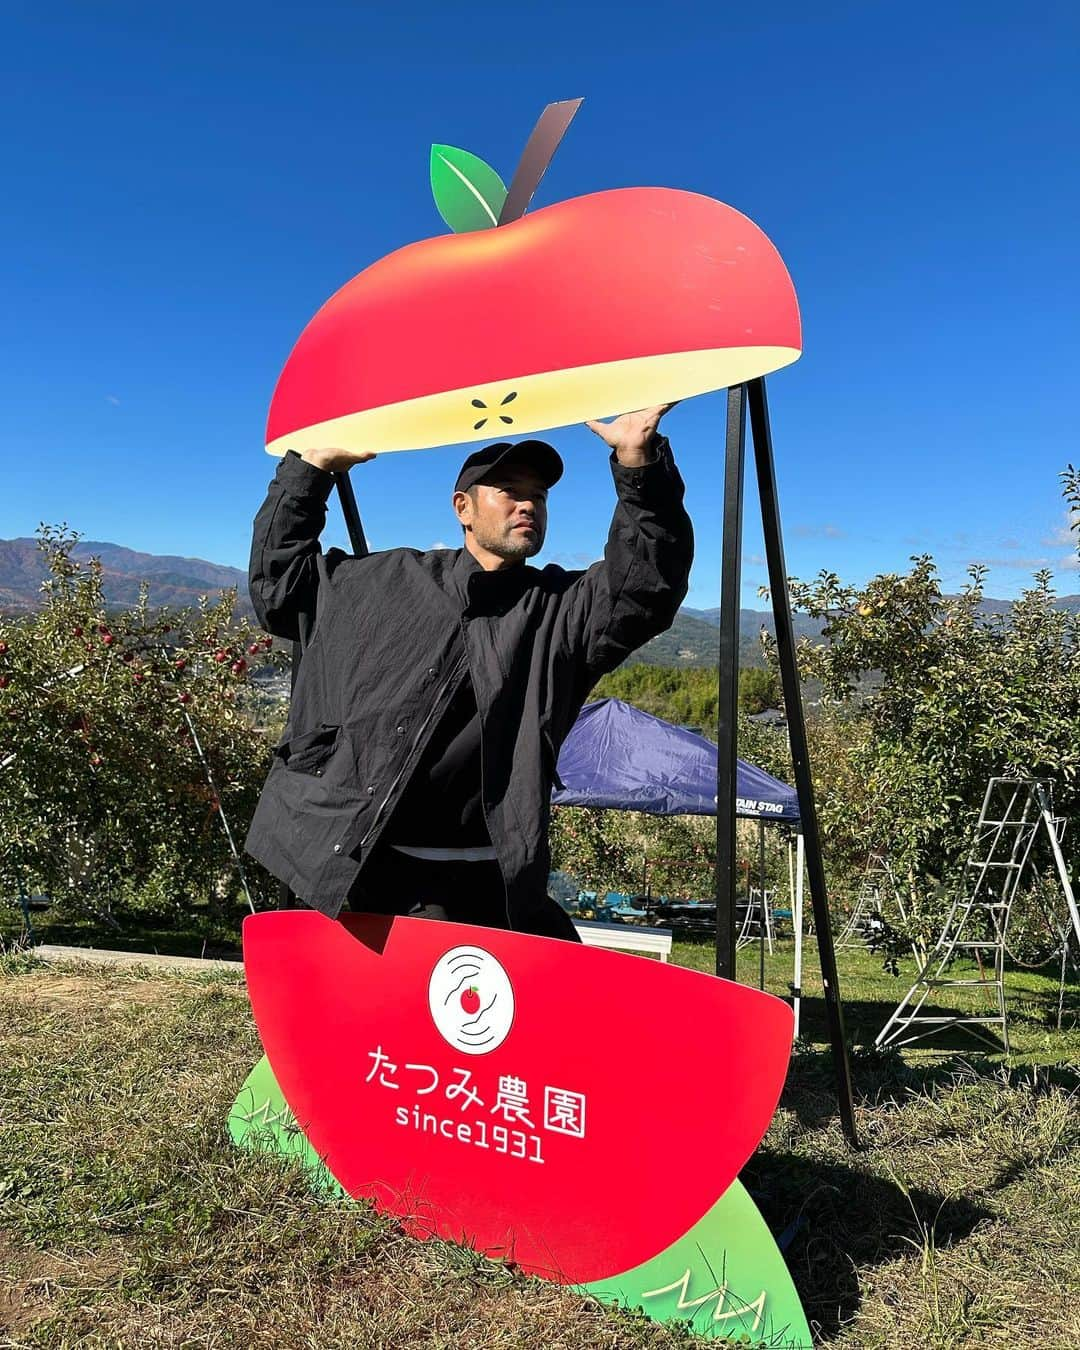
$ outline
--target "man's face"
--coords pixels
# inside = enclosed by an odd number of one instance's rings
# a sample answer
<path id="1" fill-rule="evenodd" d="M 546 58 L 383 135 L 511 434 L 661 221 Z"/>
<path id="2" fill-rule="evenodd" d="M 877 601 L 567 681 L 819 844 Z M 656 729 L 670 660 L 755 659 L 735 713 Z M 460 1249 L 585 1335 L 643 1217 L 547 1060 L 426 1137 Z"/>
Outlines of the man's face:
<path id="1" fill-rule="evenodd" d="M 468 493 L 454 493 L 454 509 L 462 525 L 472 532 L 475 544 L 507 563 L 519 562 L 538 554 L 545 539 L 547 520 L 547 489 L 538 473 L 524 464 L 499 465 Z"/>

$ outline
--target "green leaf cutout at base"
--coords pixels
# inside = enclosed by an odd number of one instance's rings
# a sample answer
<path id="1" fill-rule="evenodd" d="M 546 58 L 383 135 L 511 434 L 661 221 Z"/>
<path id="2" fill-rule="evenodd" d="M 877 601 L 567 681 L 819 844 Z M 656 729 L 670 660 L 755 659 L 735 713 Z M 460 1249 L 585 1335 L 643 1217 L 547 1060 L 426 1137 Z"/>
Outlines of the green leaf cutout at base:
<path id="1" fill-rule="evenodd" d="M 783 1258 L 768 1227 L 741 1183 L 737 1181 L 684 1236 L 644 1263 L 618 1275 L 576 1287 L 579 1292 L 604 1303 L 642 1311 L 654 1322 L 683 1322 L 698 1336 L 781 1350 L 811 1350 L 812 1340 L 802 1307 Z M 316 1187 L 343 1196 L 343 1190 L 308 1141 L 285 1100 L 265 1055 L 247 1076 L 228 1119 L 229 1134 L 239 1146 L 273 1151 L 302 1162 Z"/>

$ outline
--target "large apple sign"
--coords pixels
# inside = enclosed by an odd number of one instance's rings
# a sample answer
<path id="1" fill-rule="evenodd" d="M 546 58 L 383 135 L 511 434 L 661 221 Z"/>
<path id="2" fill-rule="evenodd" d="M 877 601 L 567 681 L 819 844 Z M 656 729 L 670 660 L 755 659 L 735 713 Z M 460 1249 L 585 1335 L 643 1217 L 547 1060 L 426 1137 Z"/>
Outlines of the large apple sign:
<path id="1" fill-rule="evenodd" d="M 274 455 L 324 446 L 383 452 L 526 434 L 692 396 L 762 376 L 795 361 L 801 353 L 801 326 L 795 290 L 780 255 L 765 234 L 745 215 L 708 196 L 661 186 L 607 190 L 563 201 L 506 223 L 475 228 L 410 244 L 374 263 L 340 289 L 305 327 L 279 378 L 269 412 L 265 448 Z M 472 184 L 482 219 L 482 193 Z"/>

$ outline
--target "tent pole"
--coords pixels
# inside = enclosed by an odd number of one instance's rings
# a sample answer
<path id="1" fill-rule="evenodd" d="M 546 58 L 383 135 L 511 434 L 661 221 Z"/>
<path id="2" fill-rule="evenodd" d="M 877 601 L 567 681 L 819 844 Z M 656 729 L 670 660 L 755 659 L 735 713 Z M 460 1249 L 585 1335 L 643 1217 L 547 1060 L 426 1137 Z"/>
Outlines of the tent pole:
<path id="1" fill-rule="evenodd" d="M 358 557 L 368 556 L 369 551 L 348 470 L 334 472 L 335 483 L 354 555 Z M 303 633 L 300 641 L 293 641 L 290 681 L 290 704 L 295 687 L 308 634 Z M 295 896 L 285 881 L 279 881 L 277 907 L 281 909 L 292 908 Z M 309 616 L 309 621 L 313 624 L 314 616 Z"/>
<path id="2" fill-rule="evenodd" d="M 761 377 L 747 383 L 751 435 L 754 451 L 777 645 L 806 858 L 841 1120 L 844 1132 L 853 1147 L 858 1147 L 851 1074 L 833 943 L 825 877 L 816 814 L 784 556 L 765 383 Z"/>
<path id="3" fill-rule="evenodd" d="M 715 887 L 716 893 L 716 974 L 729 979 L 736 979 L 735 959 L 737 756 L 737 721 L 742 521 L 746 411 L 746 387 L 741 385 L 728 389 L 725 458 L 720 624 L 718 670 L 716 837 Z"/>

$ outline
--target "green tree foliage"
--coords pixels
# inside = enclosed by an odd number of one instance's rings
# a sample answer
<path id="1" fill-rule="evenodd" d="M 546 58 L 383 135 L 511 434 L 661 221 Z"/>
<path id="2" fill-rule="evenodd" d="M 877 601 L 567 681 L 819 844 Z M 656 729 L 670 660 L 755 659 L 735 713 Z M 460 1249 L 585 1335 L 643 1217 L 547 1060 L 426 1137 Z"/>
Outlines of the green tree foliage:
<path id="1" fill-rule="evenodd" d="M 775 668 L 745 668 L 739 671 L 738 703 L 740 711 L 749 715 L 758 714 L 768 709 L 778 709 L 782 707 L 782 697 L 779 674 Z"/>
<path id="2" fill-rule="evenodd" d="M 635 663 L 623 665 L 601 679 L 590 694 L 591 699 L 611 697 L 619 699 L 676 725 L 688 726 L 715 740 L 717 723 L 718 685 L 716 670 L 652 665 Z M 782 708 L 782 694 L 777 669 L 744 667 L 739 673 L 739 710 L 749 714 L 760 712 L 769 707 Z"/>
<path id="3" fill-rule="evenodd" d="M 558 806 L 553 812 L 551 830 L 552 866 L 578 879 L 584 889 L 638 894 L 644 889 L 648 859 L 647 880 L 653 894 L 673 897 L 706 898 L 714 893 L 714 863 L 715 827 L 713 817 L 659 817 L 643 813 Z"/>
<path id="4" fill-rule="evenodd" d="M 826 707 L 811 750 L 823 827 L 830 848 L 853 863 L 876 848 L 886 850 L 907 886 L 914 936 L 935 936 L 947 891 L 964 852 L 989 776 L 1003 774 L 1050 777 L 1058 783 L 1058 808 L 1073 815 L 1080 806 L 1080 616 L 1057 608 L 1050 574 L 1042 571 L 1006 614 L 982 613 L 986 568 L 973 565 L 961 596 L 945 597 L 931 558 L 915 557 L 909 574 L 881 574 L 861 588 L 843 585 L 834 574 L 823 572 L 813 583 L 789 582 L 793 605 L 825 622 L 822 645 L 801 644 L 802 671 L 820 680 Z M 870 693 L 865 692 L 866 677 L 874 676 Z M 829 726 L 841 734 L 822 735 Z"/>
<path id="5" fill-rule="evenodd" d="M 1074 540 L 1078 558 L 1080 556 L 1080 470 L 1075 469 L 1070 463 L 1061 474 L 1063 485 L 1063 494 L 1070 508 L 1070 523 L 1075 536 Z"/>
<path id="6" fill-rule="evenodd" d="M 40 612 L 0 624 L 0 897 L 44 890 L 67 909 L 114 927 L 128 916 L 164 918 L 198 903 L 223 903 L 237 895 L 238 881 L 216 807 L 219 797 L 240 841 L 268 766 L 268 748 L 248 713 L 250 667 L 271 660 L 270 639 L 233 619 L 235 593 L 177 614 L 150 611 L 145 585 L 135 608 L 108 613 L 102 598 L 100 562 L 80 563 L 70 557 L 77 535 L 43 526 L 38 537 L 50 569 Z M 251 863 L 248 882 L 266 893 L 270 881 Z"/>
<path id="7" fill-rule="evenodd" d="M 718 699 L 716 670 L 688 669 L 640 664 L 627 664 L 604 676 L 595 687 L 590 697 L 596 699 L 611 697 L 619 699 L 676 725 L 690 726 L 715 739 Z"/>

